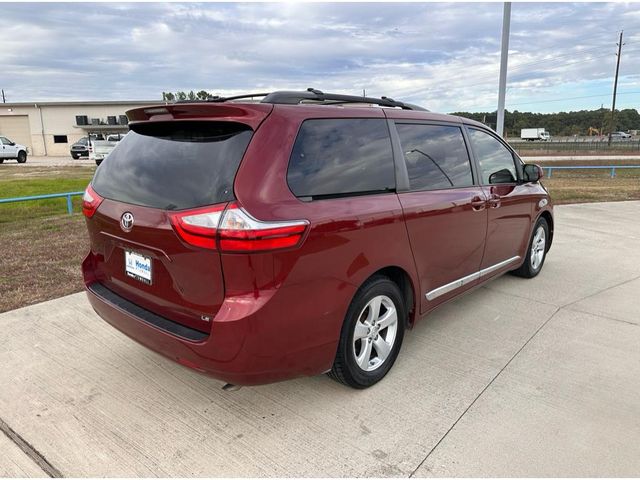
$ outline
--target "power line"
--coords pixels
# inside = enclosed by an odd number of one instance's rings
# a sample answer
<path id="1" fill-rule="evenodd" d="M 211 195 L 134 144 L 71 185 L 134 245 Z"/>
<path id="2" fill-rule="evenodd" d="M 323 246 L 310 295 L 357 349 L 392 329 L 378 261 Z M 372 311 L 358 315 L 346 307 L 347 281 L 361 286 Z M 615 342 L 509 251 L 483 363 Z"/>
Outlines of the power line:
<path id="1" fill-rule="evenodd" d="M 543 69 L 543 71 L 552 70 L 572 65 L 581 64 L 586 62 L 595 60 L 612 55 L 610 53 L 604 54 L 572 62 L 556 64 Z M 445 91 L 455 89 L 472 88 L 470 87 L 485 85 L 485 82 L 480 82 L 468 85 L 442 87 L 434 89 L 427 87 L 420 91 L 430 93 Z M 639 49 L 628 50 L 625 52 L 630 53 L 640 51 L 640 47 Z M 484 77 L 496 78 L 495 74 L 485 75 Z M 473 79 L 482 79 L 484 76 L 477 76 Z M 514 66 L 510 71 L 517 70 Z"/>
<path id="2" fill-rule="evenodd" d="M 568 97 L 553 99 L 530 102 L 524 102 L 509 104 L 508 106 L 512 107 L 516 106 L 555 102 L 569 100 L 573 100 L 577 99 L 605 97 L 609 95 L 609 93 L 601 93 L 603 94 L 586 95 L 582 96 Z M 617 93 L 618 96 L 625 95 L 640 94 L 640 90 L 638 91 L 621 92 Z M 475 110 L 485 110 L 490 111 L 491 107 L 480 107 Z"/>
<path id="3" fill-rule="evenodd" d="M 588 53 L 595 50 L 602 50 L 605 46 L 598 46 L 576 52 L 574 51 L 556 55 L 550 58 L 515 65 L 509 69 L 510 73 L 517 72 L 526 68 L 536 65 L 544 64 L 549 65 L 553 65 L 558 59 L 570 56 L 574 57 L 579 54 Z M 612 53 L 609 52 L 574 62 L 564 63 L 559 64 L 555 67 L 550 67 L 545 69 L 556 68 L 569 65 L 577 64 L 609 56 Z M 442 82 L 433 83 L 436 88 L 426 87 L 418 92 L 435 91 L 441 91 L 451 87 L 438 87 L 438 85 L 444 85 L 451 82 Z M 495 79 L 498 73 L 488 73 L 481 75 L 475 75 L 473 80 L 491 79 Z M 481 85 L 484 85 L 484 82 L 455 88 L 464 88 Z M 461 74 L 465 75 L 469 74 L 470 69 L 458 70 Z M 456 74 L 457 70 L 451 72 L 447 72 L 450 76 Z"/>

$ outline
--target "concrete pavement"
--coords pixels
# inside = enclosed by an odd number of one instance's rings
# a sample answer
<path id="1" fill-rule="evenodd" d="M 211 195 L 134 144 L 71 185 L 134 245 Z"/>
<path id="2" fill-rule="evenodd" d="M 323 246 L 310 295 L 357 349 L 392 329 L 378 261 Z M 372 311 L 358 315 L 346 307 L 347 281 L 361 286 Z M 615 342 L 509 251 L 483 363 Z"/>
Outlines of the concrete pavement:
<path id="1" fill-rule="evenodd" d="M 82 293 L 0 315 L 0 424 L 14 431 L 14 438 L 1 437 L 0 474 L 43 475 L 40 469 L 69 476 L 465 476 L 638 476 L 640 470 L 640 202 L 561 206 L 556 208 L 556 237 L 542 274 L 530 281 L 507 275 L 437 310 L 407 334 L 398 363 L 381 383 L 365 391 L 352 391 L 322 376 L 227 392 L 221 390 L 222 383 L 192 372 L 142 348 L 96 317 Z"/>
<path id="2" fill-rule="evenodd" d="M 46 166 L 56 167 L 65 166 L 75 166 L 79 165 L 90 166 L 95 166 L 95 162 L 88 159 L 88 157 L 82 157 L 78 159 L 74 159 L 70 156 L 29 156 L 26 163 L 22 164 L 18 164 L 16 160 L 5 160 L 4 165 L 8 165 L 20 167 L 22 168 L 30 166 L 37 166 L 41 167 Z"/>

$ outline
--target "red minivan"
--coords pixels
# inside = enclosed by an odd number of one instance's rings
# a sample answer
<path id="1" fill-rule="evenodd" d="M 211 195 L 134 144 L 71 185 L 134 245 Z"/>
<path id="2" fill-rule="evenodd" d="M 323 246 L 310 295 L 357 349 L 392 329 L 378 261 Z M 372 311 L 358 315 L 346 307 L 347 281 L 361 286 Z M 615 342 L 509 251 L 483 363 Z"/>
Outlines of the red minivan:
<path id="1" fill-rule="evenodd" d="M 136 341 L 184 365 L 235 385 L 254 385 L 327 372 L 335 379 L 358 389 L 378 382 L 391 368 L 399 352 L 405 331 L 432 309 L 507 271 L 531 278 L 540 272 L 553 237 L 552 205 L 547 190 L 538 182 L 543 172 L 537 165 L 524 164 L 509 146 L 486 126 L 468 119 L 440 114 L 384 97 L 380 99 L 330 94 L 311 89 L 304 92 L 283 92 L 138 108 L 128 112 L 130 131 L 100 166 L 85 193 L 83 207 L 90 238 L 90 251 L 82 266 L 89 300 L 100 317 Z M 247 98 L 264 97 L 259 103 Z"/>

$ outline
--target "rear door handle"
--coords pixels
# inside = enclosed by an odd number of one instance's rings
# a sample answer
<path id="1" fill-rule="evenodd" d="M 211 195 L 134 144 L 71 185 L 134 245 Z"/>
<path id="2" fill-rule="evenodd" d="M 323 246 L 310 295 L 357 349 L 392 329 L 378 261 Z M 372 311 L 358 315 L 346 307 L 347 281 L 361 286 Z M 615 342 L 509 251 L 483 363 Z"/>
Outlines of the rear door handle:
<path id="1" fill-rule="evenodd" d="M 495 194 L 491 194 L 487 202 L 490 208 L 499 208 L 501 204 L 501 198 L 500 196 Z"/>
<path id="2" fill-rule="evenodd" d="M 471 203 L 472 207 L 474 211 L 481 211 L 485 209 L 487 201 L 478 196 L 476 196 L 472 198 Z"/>

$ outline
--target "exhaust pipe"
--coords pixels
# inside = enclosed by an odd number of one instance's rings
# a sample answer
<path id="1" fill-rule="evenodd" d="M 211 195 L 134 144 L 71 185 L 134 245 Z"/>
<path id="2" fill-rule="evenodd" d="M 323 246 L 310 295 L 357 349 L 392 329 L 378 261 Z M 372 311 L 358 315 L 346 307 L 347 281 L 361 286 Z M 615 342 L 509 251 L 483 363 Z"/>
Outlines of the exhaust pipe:
<path id="1" fill-rule="evenodd" d="M 226 383 L 222 388 L 222 390 L 228 392 L 233 391 L 237 391 L 241 389 L 242 387 L 240 386 L 228 383 Z"/>

